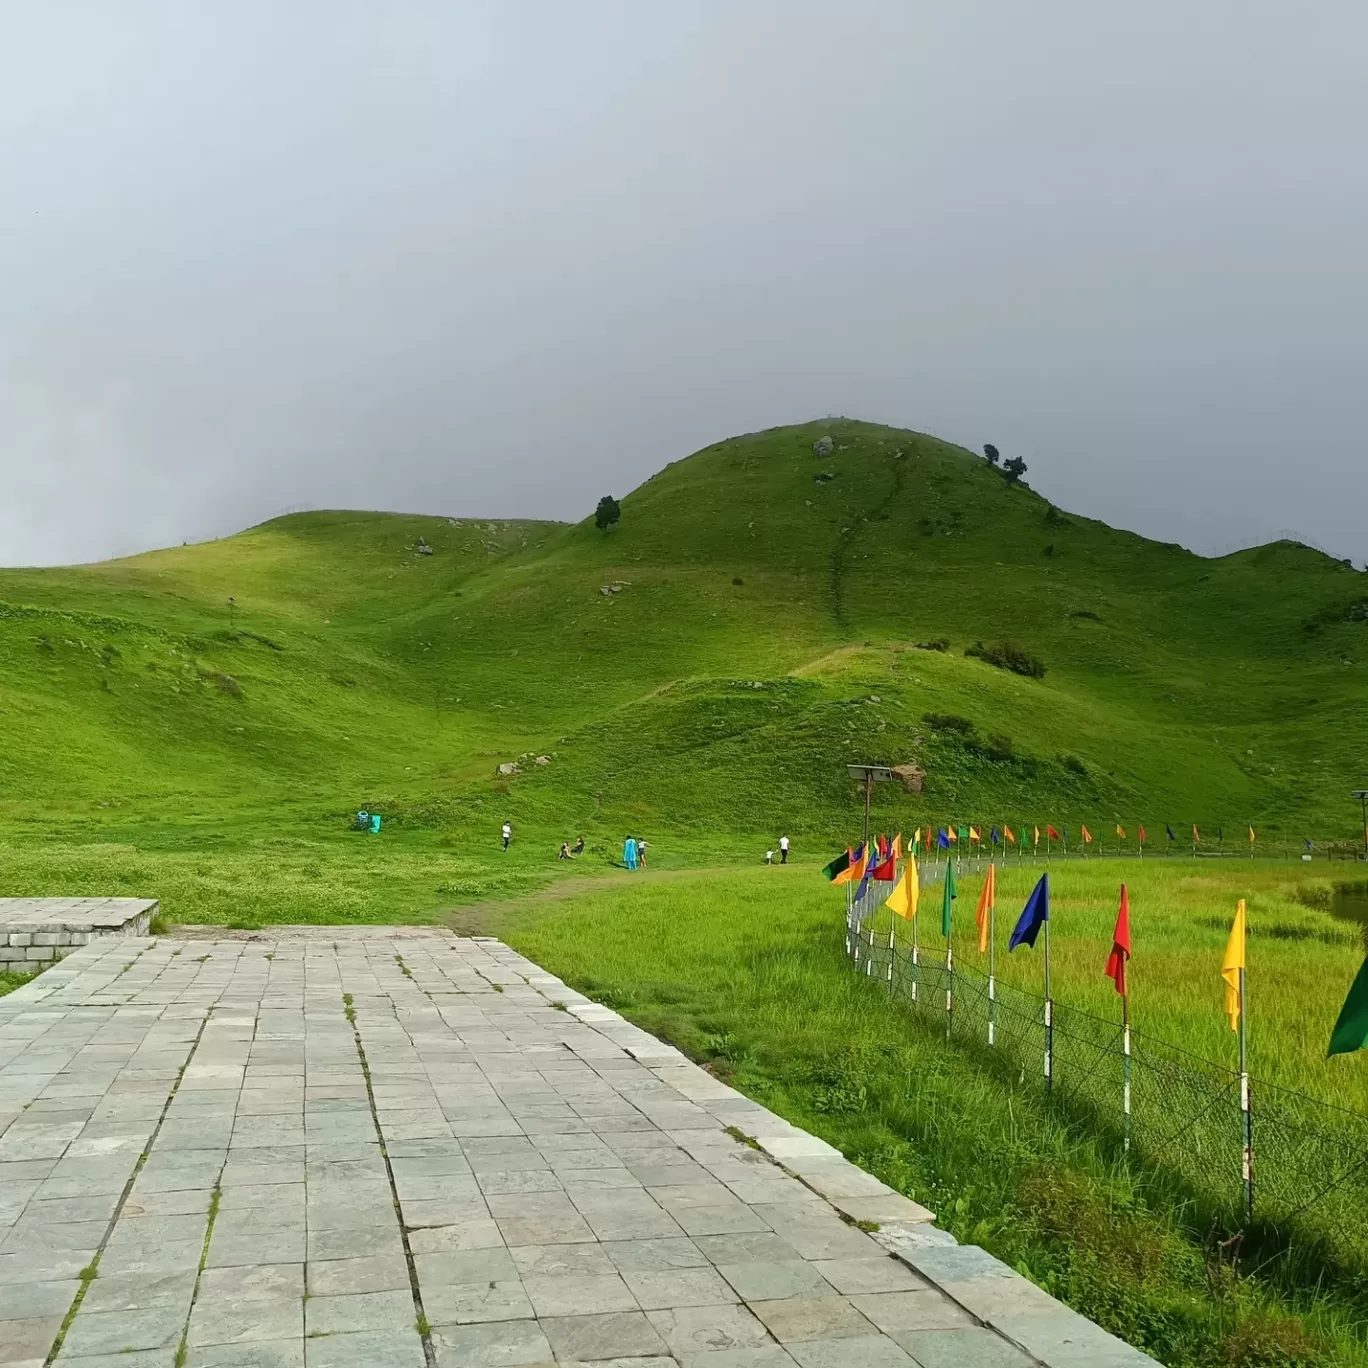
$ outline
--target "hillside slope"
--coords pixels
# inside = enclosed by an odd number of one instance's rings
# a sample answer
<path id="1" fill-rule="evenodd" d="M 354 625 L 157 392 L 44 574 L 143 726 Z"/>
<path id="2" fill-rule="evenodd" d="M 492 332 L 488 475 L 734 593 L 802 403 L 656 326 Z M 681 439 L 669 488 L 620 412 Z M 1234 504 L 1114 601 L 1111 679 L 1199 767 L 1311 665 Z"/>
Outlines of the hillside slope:
<path id="1" fill-rule="evenodd" d="M 720 443 L 666 468 L 626 498 L 615 528 L 347 513 L 295 514 L 222 541 L 82 568 L 0 572 L 0 803 L 8 820 L 134 822 L 153 816 L 212 822 L 233 814 L 329 820 L 363 800 L 377 802 L 402 823 L 459 828 L 508 816 L 552 833 L 590 825 L 653 824 L 706 834 L 828 829 L 850 810 L 847 759 L 919 760 L 928 773 L 924 797 L 880 792 L 900 818 L 1026 816 L 1260 826 L 1327 836 L 1357 827 L 1346 790 L 1358 785 L 1367 626 L 1353 612 L 1368 596 L 1364 576 L 1307 548 L 1282 543 L 1213 561 L 1057 510 L 962 449 L 918 434 L 842 420 L 767 431 Z M 966 645 L 1013 639 L 1047 667 L 1043 679 L 1025 678 L 964 655 Z M 552 757 L 510 781 L 493 778 L 495 764 L 528 753 Z M 975 723 L 975 735 L 926 725 L 925 714 L 953 714 Z M 819 459 L 812 443 L 827 433 L 837 449 Z M 947 653 L 913 647 L 940 637 L 953 643 Z"/>

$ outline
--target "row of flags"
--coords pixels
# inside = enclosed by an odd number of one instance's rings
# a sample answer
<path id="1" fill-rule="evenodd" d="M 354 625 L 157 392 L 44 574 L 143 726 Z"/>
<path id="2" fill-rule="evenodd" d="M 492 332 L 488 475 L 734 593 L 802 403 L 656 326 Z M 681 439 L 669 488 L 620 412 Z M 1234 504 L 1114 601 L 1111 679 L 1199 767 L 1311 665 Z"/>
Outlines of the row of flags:
<path id="1" fill-rule="evenodd" d="M 984 839 L 980 826 L 960 824 L 938 827 L 918 828 L 911 842 L 912 847 L 923 846 L 925 850 L 953 848 L 962 843 L 981 844 Z M 1008 824 L 989 826 L 987 843 L 992 846 L 1016 846 L 1028 840 L 1037 847 L 1043 839 L 1067 844 L 1069 828 L 1048 823 L 1043 829 L 1038 825 L 1020 828 L 1021 836 Z M 1080 824 L 1079 836 L 1085 845 L 1090 845 L 1098 838 L 1086 824 Z M 1136 826 L 1136 838 L 1141 846 L 1147 843 L 1150 835 L 1142 822 Z M 1116 837 L 1122 841 L 1131 839 L 1124 825 L 1117 823 L 1114 828 Z M 1203 837 L 1197 823 L 1191 829 L 1193 846 L 1203 844 Z M 1167 841 L 1175 842 L 1179 839 L 1171 824 L 1164 823 Z M 1255 828 L 1248 826 L 1248 843 L 1252 845 L 1258 840 Z M 1225 837 L 1223 827 L 1217 827 L 1217 842 L 1223 844 Z"/>
<path id="2" fill-rule="evenodd" d="M 909 845 L 901 878 L 897 878 L 897 861 L 904 858 L 901 834 L 889 841 L 883 837 L 837 856 L 822 872 L 834 883 L 858 883 L 857 898 L 862 898 L 871 880 L 895 884 L 884 904 L 897 916 L 907 921 L 917 917 L 921 892 L 914 850 L 922 837 L 920 829 Z M 1241 1032 L 1245 1020 L 1247 912 L 1244 898 L 1237 905 L 1220 971 L 1225 991 L 1225 1012 L 1232 1031 Z M 1368 1047 L 1368 961 L 1366 957 L 1349 991 L 1330 1038 L 1328 1055 L 1350 1053 Z M 1041 931 L 1045 929 L 1045 970 L 1048 999 L 1050 894 L 1048 872 L 1040 876 L 1014 926 L 1008 945 L 1009 953 L 1023 945 L 1034 948 Z M 1111 946 L 1104 970 L 1123 999 L 1128 998 L 1127 972 L 1132 953 L 1129 894 L 1123 882 Z M 976 908 L 979 953 L 987 952 L 996 898 L 996 869 L 990 862 Z M 954 862 L 947 863 L 941 898 L 941 932 L 948 945 L 951 936 L 953 905 L 958 896 Z"/>

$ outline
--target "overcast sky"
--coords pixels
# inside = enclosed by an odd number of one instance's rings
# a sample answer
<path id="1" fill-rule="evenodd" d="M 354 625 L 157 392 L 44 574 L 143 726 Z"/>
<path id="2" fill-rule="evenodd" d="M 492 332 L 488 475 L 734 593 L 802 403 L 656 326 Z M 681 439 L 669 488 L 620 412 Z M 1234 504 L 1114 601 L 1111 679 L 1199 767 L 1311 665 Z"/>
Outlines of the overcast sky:
<path id="1" fill-rule="evenodd" d="M 0 0 L 0 564 L 85 560 L 224 534 L 297 505 L 576 519 L 679 456 L 729 434 L 836 412 L 892 422 L 1026 458 L 1033 486 L 1066 507 L 1210 554 L 1292 532 L 1341 556 L 1368 557 L 1364 326 L 1368 315 L 1368 7 L 1360 0 L 882 0 L 487 0 Z"/>

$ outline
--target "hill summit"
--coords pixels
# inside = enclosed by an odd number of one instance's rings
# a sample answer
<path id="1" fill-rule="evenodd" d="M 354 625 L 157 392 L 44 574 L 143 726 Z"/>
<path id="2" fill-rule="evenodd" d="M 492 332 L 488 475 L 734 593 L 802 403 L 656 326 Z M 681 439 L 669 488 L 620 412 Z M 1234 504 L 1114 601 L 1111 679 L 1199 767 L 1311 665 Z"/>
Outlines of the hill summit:
<path id="1" fill-rule="evenodd" d="M 381 803 L 398 823 L 456 828 L 506 817 L 550 832 L 624 823 L 730 836 L 844 830 L 852 810 L 847 761 L 911 763 L 925 775 L 921 792 L 881 791 L 890 821 L 1043 816 L 1261 825 L 1318 835 L 1358 826 L 1346 791 L 1362 784 L 1355 728 L 1363 716 L 1368 583 L 1347 565 L 1286 542 L 1211 560 L 1061 510 L 968 451 L 920 434 L 843 419 L 781 428 L 722 441 L 667 467 L 624 498 L 616 526 L 335 512 L 289 515 L 220 541 L 81 568 L 0 572 L 0 776 L 8 819 L 123 821 L 167 810 L 190 822 L 272 810 L 323 821 L 363 802 Z"/>

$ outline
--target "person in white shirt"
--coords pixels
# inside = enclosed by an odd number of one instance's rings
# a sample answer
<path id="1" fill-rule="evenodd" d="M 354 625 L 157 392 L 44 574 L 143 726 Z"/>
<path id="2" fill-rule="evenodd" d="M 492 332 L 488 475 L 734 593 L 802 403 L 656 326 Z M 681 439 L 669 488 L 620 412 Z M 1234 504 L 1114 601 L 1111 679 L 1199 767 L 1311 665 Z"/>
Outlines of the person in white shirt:
<path id="1" fill-rule="evenodd" d="M 789 838 L 786 836 L 782 836 L 779 844 L 780 854 L 780 862 L 782 866 L 787 863 L 789 851 Z"/>
<path id="2" fill-rule="evenodd" d="M 502 827 L 502 848 L 506 851 L 509 847 L 512 835 L 511 822 L 505 821 Z"/>

